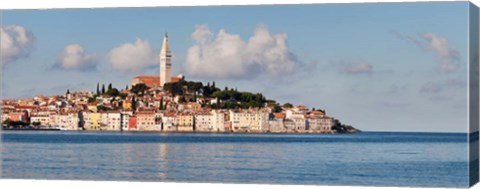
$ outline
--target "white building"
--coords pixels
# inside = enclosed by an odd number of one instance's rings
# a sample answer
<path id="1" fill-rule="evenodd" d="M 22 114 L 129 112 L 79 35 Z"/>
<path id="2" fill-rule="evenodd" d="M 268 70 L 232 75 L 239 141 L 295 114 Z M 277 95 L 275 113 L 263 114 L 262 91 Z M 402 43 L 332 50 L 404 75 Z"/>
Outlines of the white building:
<path id="1" fill-rule="evenodd" d="M 202 111 L 201 112 L 197 112 L 194 119 L 195 119 L 195 131 L 203 131 L 208 132 L 217 131 L 214 129 L 213 120 L 213 116 L 210 112 Z"/>
<path id="2" fill-rule="evenodd" d="M 175 112 L 165 112 L 164 114 L 163 112 L 162 118 L 163 130 L 166 131 L 177 131 L 177 116 Z"/>
<path id="3" fill-rule="evenodd" d="M 46 126 L 50 125 L 50 116 L 46 115 L 34 115 L 30 117 L 30 122 L 33 123 L 37 122 L 41 124 L 39 125 Z M 7 116 L 6 118 L 8 118 L 8 113 Z M 2 121 L 3 123 L 3 120 Z"/>
<path id="4" fill-rule="evenodd" d="M 108 111 L 106 112 L 102 112 L 100 117 L 101 121 L 100 122 L 100 126 L 102 130 L 119 131 L 121 130 L 122 126 L 122 116 L 120 112 L 116 111 Z"/>
<path id="5" fill-rule="evenodd" d="M 332 127 L 334 123 L 334 119 L 326 116 L 323 117 L 317 117 L 309 118 L 308 121 L 308 130 L 310 130 L 314 132 L 318 132 L 327 133 L 332 132 Z"/>
<path id="6" fill-rule="evenodd" d="M 232 124 L 232 130 L 235 131 L 252 131 L 256 132 L 264 130 L 263 129 L 268 127 L 268 112 L 263 110 L 253 109 L 245 110 L 239 109 L 241 110 L 230 110 L 229 115 L 230 113 L 230 120 Z"/>
<path id="7" fill-rule="evenodd" d="M 130 117 L 134 114 L 131 112 L 121 112 L 121 122 L 122 130 L 124 131 L 128 131 L 129 129 L 129 121 Z"/>
<path id="8" fill-rule="evenodd" d="M 225 127 L 227 123 L 226 116 L 228 116 L 228 113 L 222 110 L 212 110 L 211 112 L 212 116 L 212 120 L 213 128 L 214 131 L 224 132 L 225 131 Z"/>

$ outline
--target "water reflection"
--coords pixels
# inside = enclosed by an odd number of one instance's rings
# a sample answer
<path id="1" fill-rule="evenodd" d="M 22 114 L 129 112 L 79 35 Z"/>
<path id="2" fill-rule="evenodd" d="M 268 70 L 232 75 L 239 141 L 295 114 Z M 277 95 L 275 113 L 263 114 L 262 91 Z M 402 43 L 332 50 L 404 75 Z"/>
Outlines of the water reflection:
<path id="1" fill-rule="evenodd" d="M 170 142 L 127 142 L 143 137 L 166 137 L 166 135 L 112 134 L 104 136 L 108 142 L 97 142 L 103 135 L 95 133 L 95 138 L 91 139 L 81 134 L 69 134 L 72 140 L 85 142 L 24 142 L 20 140 L 33 140 L 34 134 L 19 137 L 16 141 L 3 143 L 2 174 L 8 178 L 43 179 L 119 180 L 124 181 L 166 181 L 191 182 L 256 183 L 294 184 L 361 185 L 428 186 L 464 186 L 468 181 L 468 144 L 461 142 L 397 142 L 393 143 L 371 142 L 320 142 L 258 142 L 258 138 L 272 138 L 271 136 L 263 137 L 263 135 L 249 136 L 240 142 L 217 142 L 218 135 L 200 135 L 194 140 L 187 140 L 184 135 L 168 136 Z M 399 140 L 410 136 L 398 135 Z M 330 135 L 328 140 L 335 140 L 334 135 Z M 125 138 L 116 141 L 118 135 Z M 279 140 L 277 134 L 273 140 Z M 43 135 L 39 138 L 48 138 Z M 219 135 L 223 137 L 230 135 Z"/>

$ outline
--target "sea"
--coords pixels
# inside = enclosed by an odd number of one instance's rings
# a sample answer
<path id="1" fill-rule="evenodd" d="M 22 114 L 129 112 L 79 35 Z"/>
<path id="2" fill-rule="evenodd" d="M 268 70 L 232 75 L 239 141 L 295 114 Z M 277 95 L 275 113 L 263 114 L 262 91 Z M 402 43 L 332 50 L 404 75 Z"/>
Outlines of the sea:
<path id="1" fill-rule="evenodd" d="M 390 132 L 363 132 L 351 134 L 284 134 L 232 133 L 165 133 L 143 132 L 98 132 L 76 131 L 2 131 L 1 158 L 1 177 L 16 179 L 81 180 L 179 182 L 210 183 L 237 183 L 351 186 L 405 186 L 428 187 L 469 187 L 468 133 L 412 133 Z"/>

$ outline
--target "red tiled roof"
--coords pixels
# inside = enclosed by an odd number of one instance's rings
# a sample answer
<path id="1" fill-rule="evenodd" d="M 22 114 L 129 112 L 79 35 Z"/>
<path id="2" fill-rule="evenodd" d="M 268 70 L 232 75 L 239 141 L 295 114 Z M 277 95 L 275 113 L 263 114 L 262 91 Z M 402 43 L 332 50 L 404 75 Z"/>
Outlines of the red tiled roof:
<path id="1" fill-rule="evenodd" d="M 275 117 L 281 119 L 285 118 L 285 114 L 283 113 L 274 113 Z"/>
<path id="2" fill-rule="evenodd" d="M 136 79 L 140 80 L 140 83 L 142 83 L 146 85 L 151 88 L 152 88 L 156 87 L 160 85 L 160 77 L 158 76 L 145 76 L 141 75 L 143 76 L 137 76 L 133 78 Z M 174 83 L 178 82 L 183 78 L 178 76 L 174 76 L 170 79 L 172 83 Z"/>

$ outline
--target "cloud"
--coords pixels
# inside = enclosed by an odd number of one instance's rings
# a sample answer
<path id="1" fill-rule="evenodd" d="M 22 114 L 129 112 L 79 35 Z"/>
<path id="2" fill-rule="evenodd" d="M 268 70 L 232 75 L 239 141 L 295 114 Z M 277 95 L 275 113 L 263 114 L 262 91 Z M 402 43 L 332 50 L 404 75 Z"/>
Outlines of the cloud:
<path id="1" fill-rule="evenodd" d="M 56 68 L 68 70 L 76 70 L 83 71 L 96 70 L 97 65 L 98 63 L 98 59 L 96 54 L 87 54 L 85 50 L 81 45 L 77 44 L 71 44 L 64 47 L 63 52 L 59 55 L 57 63 L 54 67 Z"/>
<path id="2" fill-rule="evenodd" d="M 28 57 L 32 51 L 36 40 L 32 32 L 21 26 L 13 25 L 6 26 L 0 26 L 0 37 L 1 41 L 0 50 L 2 53 L 3 58 L 2 62 L 2 66 L 8 63 L 10 63 L 19 59 Z"/>
<path id="3" fill-rule="evenodd" d="M 188 49 L 186 59 L 185 70 L 189 75 L 214 78 L 250 78 L 262 74 L 266 74 L 270 76 L 277 76 L 294 73 L 299 65 L 299 61 L 293 53 L 289 51 L 287 43 L 288 38 L 285 33 L 275 34 L 270 33 L 268 29 L 265 25 L 258 25 L 255 30 L 254 35 L 250 37 L 248 41 L 243 41 L 239 35 L 227 33 L 223 28 L 215 35 L 209 30 L 208 25 L 197 25 L 191 37 L 196 43 Z"/>
<path id="4" fill-rule="evenodd" d="M 111 50 L 108 57 L 109 62 L 113 69 L 122 71 L 127 72 L 135 72 L 140 71 L 146 68 L 149 68 L 154 66 L 158 66 L 159 62 L 158 61 L 158 53 L 155 53 L 155 51 L 150 45 L 148 41 L 137 38 L 135 43 L 126 43 L 119 46 Z"/>
<path id="5" fill-rule="evenodd" d="M 439 70 L 445 73 L 449 73 L 453 72 L 457 70 L 459 66 L 460 56 L 459 51 L 450 47 L 447 39 L 434 33 L 425 33 L 414 35 L 406 35 L 395 32 L 395 35 L 404 40 L 411 42 L 425 51 L 429 51 L 435 53 L 439 61 Z"/>
<path id="6" fill-rule="evenodd" d="M 204 44 L 208 41 L 210 41 L 213 34 L 209 29 L 207 25 L 196 25 L 195 27 L 195 31 L 193 32 L 191 36 L 193 40 L 199 43 Z"/>
<path id="7" fill-rule="evenodd" d="M 444 88 L 443 88 L 441 84 L 432 82 L 428 82 L 428 83 L 423 84 L 420 89 L 420 93 L 438 93 L 442 91 L 443 91 Z"/>
<path id="8" fill-rule="evenodd" d="M 437 82 L 428 82 L 424 84 L 420 87 L 420 93 L 439 93 L 447 89 L 459 89 L 467 87 L 467 82 L 465 79 L 457 78 L 451 78 L 446 80 Z"/>
<path id="9" fill-rule="evenodd" d="M 390 94 L 398 94 L 403 92 L 407 90 L 407 85 L 400 85 L 394 84 L 390 86 L 389 90 L 387 90 L 387 93 Z"/>
<path id="10" fill-rule="evenodd" d="M 335 68 L 339 73 L 353 75 L 358 75 L 365 74 L 369 75 L 373 73 L 373 66 L 370 64 L 363 61 L 346 61 L 344 60 L 340 61 L 333 61 L 328 65 Z"/>

